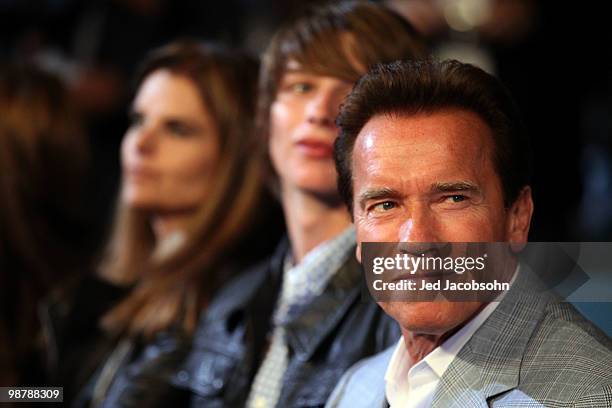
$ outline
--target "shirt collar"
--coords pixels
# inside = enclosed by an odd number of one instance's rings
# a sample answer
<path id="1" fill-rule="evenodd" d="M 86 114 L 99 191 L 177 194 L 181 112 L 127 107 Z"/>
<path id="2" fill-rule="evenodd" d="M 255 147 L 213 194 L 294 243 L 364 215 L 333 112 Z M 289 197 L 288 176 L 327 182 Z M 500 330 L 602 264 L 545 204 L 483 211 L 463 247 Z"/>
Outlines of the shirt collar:
<path id="1" fill-rule="evenodd" d="M 306 270 L 315 269 L 321 265 L 325 259 L 333 255 L 337 258 L 343 258 L 341 264 L 348 258 L 348 250 L 355 245 L 355 227 L 351 225 L 338 235 L 328 240 L 321 243 L 309 251 L 303 258 L 301 263 L 294 265 L 293 257 L 290 251 L 286 254 L 284 265 L 284 274 L 290 273 L 300 269 Z"/>
<path id="2" fill-rule="evenodd" d="M 279 323 L 285 320 L 290 309 L 295 305 L 306 304 L 323 292 L 327 284 L 332 277 L 348 259 L 355 244 L 355 230 L 353 224 L 335 237 L 320 244 L 310 251 L 306 255 L 299 264 L 293 266 L 290 253 L 286 256 L 283 271 L 283 280 L 281 294 L 276 312 L 275 320 Z"/>

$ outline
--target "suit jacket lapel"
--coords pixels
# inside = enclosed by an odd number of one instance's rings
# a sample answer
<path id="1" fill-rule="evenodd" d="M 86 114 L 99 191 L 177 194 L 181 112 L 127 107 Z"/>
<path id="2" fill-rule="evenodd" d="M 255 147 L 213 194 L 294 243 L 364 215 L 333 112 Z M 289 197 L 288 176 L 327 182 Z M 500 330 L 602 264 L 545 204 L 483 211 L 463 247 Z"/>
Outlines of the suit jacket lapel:
<path id="1" fill-rule="evenodd" d="M 533 290 L 536 283 L 522 267 L 512 287 L 495 310 L 460 351 L 442 377 L 433 399 L 432 407 L 486 407 L 488 399 L 517 387 L 519 380 L 519 372 L 526 346 L 543 315 L 545 307 L 550 298 Z"/>

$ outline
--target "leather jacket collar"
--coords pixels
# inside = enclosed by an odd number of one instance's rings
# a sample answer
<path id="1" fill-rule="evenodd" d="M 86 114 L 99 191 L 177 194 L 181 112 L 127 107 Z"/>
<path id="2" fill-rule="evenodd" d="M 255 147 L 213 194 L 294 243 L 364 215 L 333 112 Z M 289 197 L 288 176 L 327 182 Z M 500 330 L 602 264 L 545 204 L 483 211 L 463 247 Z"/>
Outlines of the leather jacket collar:
<path id="1" fill-rule="evenodd" d="M 286 329 L 289 345 L 295 351 L 297 358 L 305 361 L 309 359 L 321 343 L 333 330 L 359 295 L 360 291 L 360 269 L 355 258 L 351 256 L 332 278 L 322 294 L 301 310 L 297 312 L 297 317 L 288 324 Z"/>

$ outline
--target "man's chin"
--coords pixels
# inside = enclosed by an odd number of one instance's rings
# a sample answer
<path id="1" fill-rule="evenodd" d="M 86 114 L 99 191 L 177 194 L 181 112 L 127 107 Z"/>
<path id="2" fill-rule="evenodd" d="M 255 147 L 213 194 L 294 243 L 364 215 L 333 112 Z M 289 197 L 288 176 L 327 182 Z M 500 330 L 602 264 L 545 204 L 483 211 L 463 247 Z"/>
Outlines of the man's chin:
<path id="1" fill-rule="evenodd" d="M 465 322 L 480 308 L 480 302 L 451 302 L 445 301 L 423 302 L 391 301 L 389 302 L 378 302 L 379 306 L 391 317 L 398 322 L 403 332 L 408 332 L 426 335 L 442 335 L 457 327 Z"/>

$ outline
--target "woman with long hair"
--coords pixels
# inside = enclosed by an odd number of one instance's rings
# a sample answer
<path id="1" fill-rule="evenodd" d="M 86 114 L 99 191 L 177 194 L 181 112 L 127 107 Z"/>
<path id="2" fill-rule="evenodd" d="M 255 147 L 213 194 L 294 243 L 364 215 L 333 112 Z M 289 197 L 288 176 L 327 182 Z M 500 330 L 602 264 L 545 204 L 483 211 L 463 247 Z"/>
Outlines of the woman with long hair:
<path id="1" fill-rule="evenodd" d="M 37 308 L 39 302 L 51 292 L 60 288 L 83 267 L 90 242 L 86 235 L 84 215 L 81 211 L 83 174 L 87 163 L 87 147 L 78 119 L 78 114 L 66 90 L 59 79 L 32 66 L 20 64 L 1 64 L 0 69 L 0 386 L 14 386 L 24 384 L 35 384 L 44 378 L 45 359 L 42 353 L 44 343 Z"/>
<path id="2" fill-rule="evenodd" d="M 72 300 L 71 313 L 65 317 L 63 341 L 58 341 L 61 355 L 67 356 L 60 365 L 58 380 L 66 382 L 68 399 L 72 396 L 74 405 L 130 405 L 126 400 L 140 377 L 159 378 L 188 349 L 191 335 L 201 313 L 223 283 L 246 265 L 273 247 L 274 228 L 266 228 L 266 234 L 258 236 L 255 244 L 248 239 L 258 228 L 253 221 L 267 218 L 260 212 L 264 200 L 260 151 L 251 135 L 256 90 L 257 63 L 246 56 L 217 45 L 206 45 L 193 42 L 178 42 L 154 51 L 144 63 L 136 81 L 137 91 L 131 107 L 131 124 L 122 143 L 121 156 L 123 178 L 114 229 L 96 277 L 83 284 Z M 155 391 L 155 385 L 145 381 L 146 396 Z M 140 395 L 139 405 L 145 404 Z"/>

